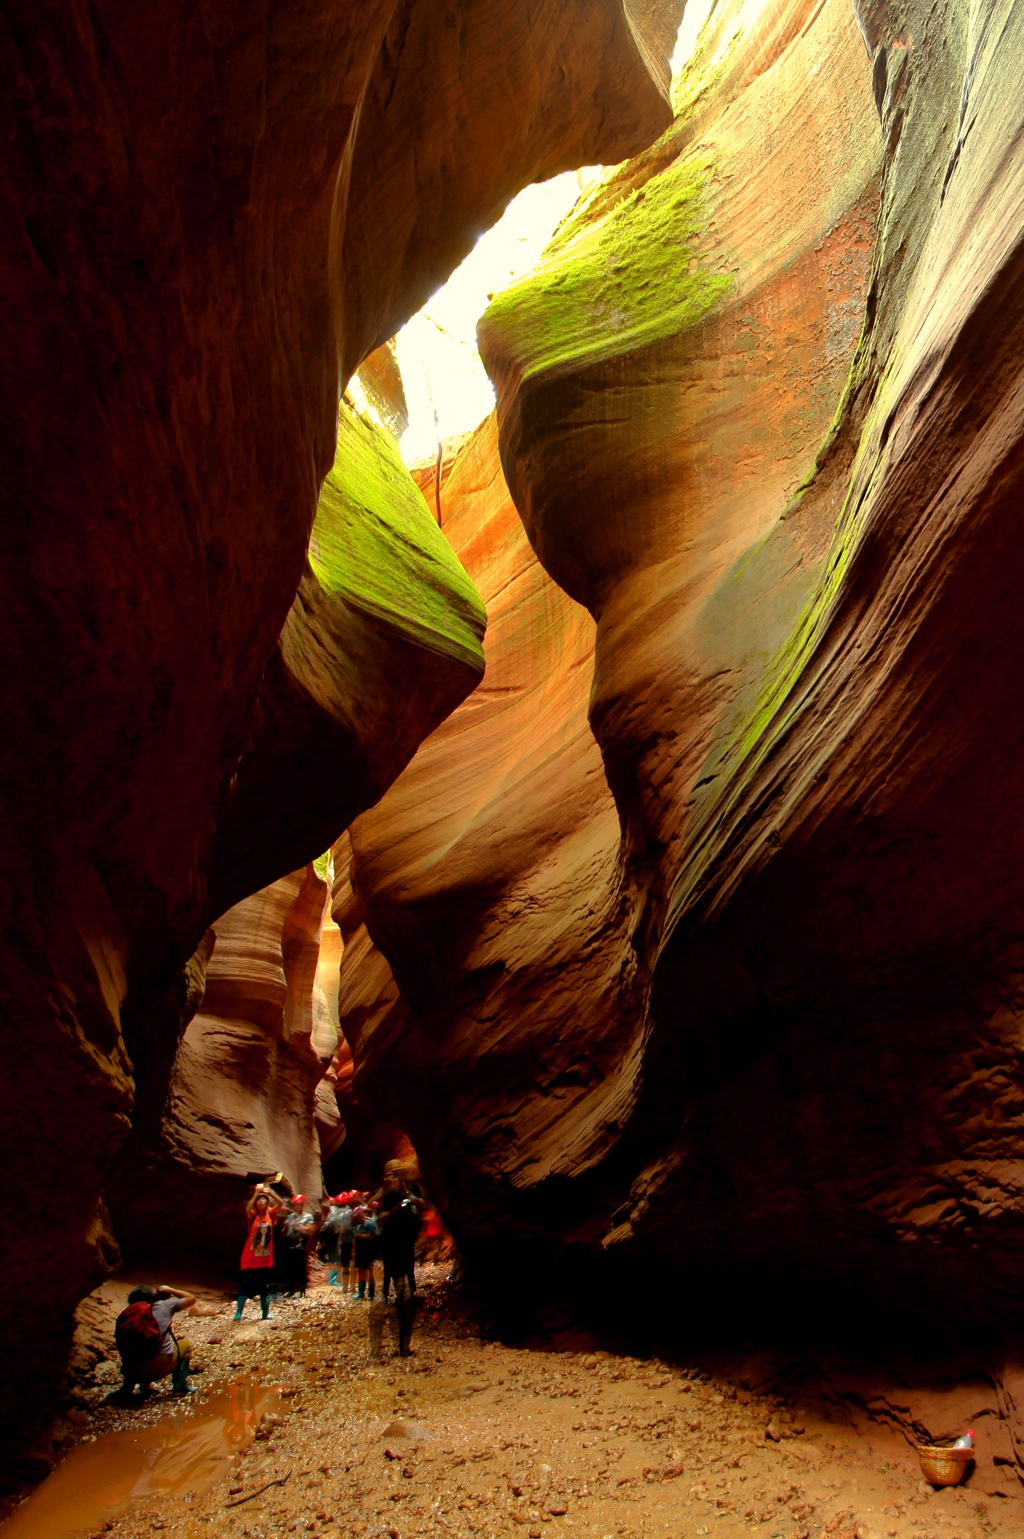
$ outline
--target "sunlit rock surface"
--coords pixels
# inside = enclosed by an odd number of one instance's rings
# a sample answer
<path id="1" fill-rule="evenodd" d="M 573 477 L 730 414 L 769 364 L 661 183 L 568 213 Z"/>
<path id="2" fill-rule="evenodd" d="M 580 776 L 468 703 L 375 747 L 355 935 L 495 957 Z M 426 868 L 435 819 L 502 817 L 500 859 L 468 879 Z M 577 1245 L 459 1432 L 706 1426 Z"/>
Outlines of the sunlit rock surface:
<path id="1" fill-rule="evenodd" d="M 1022 829 L 1014 703 L 1020 652 L 1013 511 L 1020 492 L 1020 101 L 1005 75 L 1024 20 L 1011 4 L 975 15 L 883 8 L 798 4 L 722 8 L 678 89 L 679 121 L 653 150 L 620 168 L 559 231 L 541 268 L 495 299 L 480 330 L 498 392 L 501 447 L 510 486 L 544 567 L 597 621 L 590 712 L 624 834 L 599 840 L 566 960 L 560 949 L 577 882 L 570 847 L 547 835 L 545 879 L 511 904 L 506 872 L 538 817 L 515 783 L 520 747 L 511 719 L 491 727 L 474 696 L 431 738 L 383 802 L 353 826 L 353 898 L 366 920 L 341 989 L 365 1083 L 415 1106 L 394 1065 L 434 1087 L 441 1131 L 433 1152 L 463 1218 L 462 1245 L 498 1275 L 509 1222 L 540 1230 L 586 1269 L 605 1256 L 611 1279 L 669 1265 L 699 1294 L 703 1316 L 804 1318 L 844 1302 L 844 1328 L 870 1330 L 881 1318 L 996 1332 L 1012 1317 L 1020 1265 L 1019 996 Z M 573 1060 L 615 1086 L 597 1118 L 579 1084 L 562 1084 L 563 1117 L 552 1116 L 548 1064 Z M 509 1064 L 543 1009 L 514 988 L 545 957 L 546 1036 Z M 504 794 L 492 822 L 462 815 L 483 761 Z M 456 729 L 465 733 L 445 798 L 431 805 L 432 763 Z M 582 843 L 590 814 L 566 781 L 556 807 Z M 583 971 L 614 980 L 616 1010 L 594 1011 Z M 467 870 L 465 852 L 490 836 L 494 850 Z M 499 629 L 489 639 L 492 672 L 506 645 Z M 549 726 L 538 708 L 533 742 L 545 744 Z M 456 524 L 458 464 L 448 483 Z"/>
<path id="2" fill-rule="evenodd" d="M 324 1079 L 338 1045 L 337 1025 L 317 978 L 322 925 L 327 910 L 328 886 L 310 866 L 279 880 L 231 909 L 212 926 L 215 939 L 201 1010 L 187 1027 L 174 1061 L 168 1095 L 159 1123 L 148 1138 L 136 1132 L 115 1165 L 107 1195 L 128 1260 L 185 1259 L 234 1270 L 244 1234 L 242 1210 L 250 1182 L 281 1172 L 294 1191 L 303 1191 L 314 1203 L 321 1193 L 319 1119 L 330 1139 L 339 1121 L 332 1081 Z"/>
<path id="3" fill-rule="evenodd" d="M 451 1212 L 481 1218 L 476 1187 L 497 1181 L 533 1186 L 544 1177 L 583 1172 L 603 1148 L 608 1124 L 623 1120 L 630 1106 L 634 1045 L 628 1031 L 632 968 L 626 943 L 628 912 L 616 868 L 619 823 L 587 717 L 595 625 L 585 610 L 559 590 L 537 562 L 503 483 L 493 417 L 484 423 L 456 461 L 443 489 L 444 530 L 488 606 L 487 672 L 481 686 L 432 735 L 377 808 L 356 820 L 351 830 L 353 893 L 341 858 L 333 912 L 346 935 L 340 998 L 340 1024 L 356 1055 L 356 1089 L 382 1115 L 406 1128 L 436 1180 L 442 1170 Z M 586 1021 L 586 1054 L 566 1020 Z"/>
<path id="4" fill-rule="evenodd" d="M 38 1194 L 30 1212 L 0 1219 L 12 1339 L 39 1351 L 23 1373 L 39 1419 L 47 1413 L 35 1372 L 49 1372 L 73 1302 L 107 1265 L 99 1184 L 129 1125 L 133 1062 L 154 1062 L 153 1099 L 187 1010 L 183 969 L 215 914 L 317 855 L 382 785 L 360 782 L 366 745 L 345 743 L 334 687 L 321 687 L 314 655 L 338 642 L 335 608 L 303 573 L 320 484 L 333 463 L 339 384 L 450 270 L 518 187 L 569 165 L 635 152 L 665 127 L 664 62 L 680 5 L 523 3 L 276 2 L 261 9 L 99 0 L 85 15 L 13 1 L 3 27 L 5 143 L 0 241 L 4 270 L 0 418 L 4 426 L 2 609 L 3 796 L 0 886 L 8 1181 Z M 429 252 L 381 226 L 380 156 Z M 295 776 L 272 742 L 283 731 L 305 739 L 314 790 L 283 817 Z M 49 1213 L 72 1170 L 77 1194 L 51 1250 Z M 327 806 L 316 751 L 338 749 L 333 805 Z M 363 657 L 372 643 L 356 626 L 339 649 Z M 21 1436 L 28 1427 L 15 1394 L 2 1407 Z M 405 746 L 416 736 L 405 719 L 393 734 Z M 395 673 L 400 688 L 412 687 L 404 659 Z M 488 146 L 500 113 L 500 156 Z M 317 850 L 310 829 L 331 823 Z M 275 806 L 261 850 L 260 820 Z"/>
<path id="5" fill-rule="evenodd" d="M 848 1330 L 898 1319 L 981 1336 L 1015 1318 L 1022 1249 L 1019 1009 L 1024 827 L 1019 802 L 1022 738 L 1014 705 L 1022 646 L 1015 516 L 1022 481 L 1021 260 L 1024 100 L 1011 82 L 1024 31 L 1024 6 L 859 5 L 860 38 L 844 5 L 723 8 L 680 91 L 682 120 L 657 148 L 622 170 L 559 235 L 546 265 L 493 303 L 480 332 L 499 393 L 502 451 L 510 483 L 542 561 L 598 619 L 592 718 L 626 830 L 625 857 L 649 896 L 634 942 L 651 986 L 640 1096 L 598 1193 L 593 1185 L 563 1207 L 623 1267 L 679 1266 L 707 1312 L 831 1323 L 838 1298 Z M 879 117 L 883 168 L 877 242 L 863 310 L 872 228 Z"/>
<path id="6" fill-rule="evenodd" d="M 353 159 L 344 239 L 346 362 L 352 367 L 392 335 L 447 277 L 522 186 L 581 165 L 616 162 L 646 146 L 668 122 L 668 61 L 684 6 L 683 0 L 552 0 L 529 8 L 499 0 L 398 0 L 363 98 Z"/>
<path id="7" fill-rule="evenodd" d="M 263 684 L 247 750 L 219 822 L 211 896 L 215 911 L 268 880 L 296 850 L 314 859 L 359 810 L 376 800 L 409 760 L 420 742 L 476 685 L 485 666 L 480 644 L 486 621 L 482 603 L 401 460 L 391 435 L 342 403 L 335 463 L 321 490 L 304 577 Z"/>
<path id="8" fill-rule="evenodd" d="M 342 972 L 341 1022 L 355 1050 L 357 1087 L 409 1131 L 440 1183 L 468 1255 L 504 1245 L 510 1218 L 532 1231 L 596 1242 L 628 1192 L 650 1022 L 646 996 L 691 788 L 711 731 L 812 579 L 803 568 L 826 549 L 827 532 L 794 537 L 788 557 L 743 587 L 740 578 L 790 504 L 832 422 L 862 324 L 878 192 L 878 128 L 861 39 L 842 5 L 772 12 L 767 40 L 753 11 L 726 10 L 683 87 L 693 100 L 664 141 L 594 192 L 559 233 L 542 268 L 496 300 L 480 328 L 486 359 L 498 383 L 504 457 L 529 535 L 549 572 L 593 617 L 551 583 L 514 519 L 489 423 L 456 462 L 442 489 L 444 527 L 489 608 L 485 683 L 427 741 L 385 798 L 352 826 L 352 888 L 336 887 L 335 915 L 352 929 Z"/>

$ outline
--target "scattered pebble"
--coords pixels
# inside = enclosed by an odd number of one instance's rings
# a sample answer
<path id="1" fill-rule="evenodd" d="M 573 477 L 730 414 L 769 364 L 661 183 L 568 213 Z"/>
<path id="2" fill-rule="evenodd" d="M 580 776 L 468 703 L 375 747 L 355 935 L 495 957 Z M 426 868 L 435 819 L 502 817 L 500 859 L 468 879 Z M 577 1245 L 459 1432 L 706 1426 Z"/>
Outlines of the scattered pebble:
<path id="1" fill-rule="evenodd" d="M 336 1288 L 313 1287 L 305 1300 L 275 1303 L 272 1320 L 228 1329 L 213 1302 L 190 1326 L 203 1386 L 187 1407 L 161 1393 L 137 1410 L 108 1405 L 109 1373 L 90 1392 L 76 1440 L 142 1427 L 194 1408 L 235 1379 L 278 1386 L 282 1394 L 250 1440 L 217 1466 L 207 1488 L 186 1459 L 171 1487 L 114 1513 L 96 1533 L 136 1539 L 167 1529 L 184 1539 L 285 1539 L 309 1533 L 323 1539 L 499 1539 L 555 1539 L 699 1539 L 703 1535 L 765 1539 L 983 1539 L 1022 1532 L 1020 1501 L 986 1504 L 964 1490 L 933 1495 L 906 1444 L 892 1435 L 872 1440 L 787 1405 L 781 1396 L 762 1396 L 673 1364 L 590 1352 L 525 1350 L 483 1341 L 450 1304 L 446 1268 L 425 1268 L 426 1301 L 414 1338 L 415 1356 L 402 1360 L 387 1337 L 381 1363 L 367 1362 L 366 1311 Z M 160 1491 L 158 1461 L 150 1489 Z"/>

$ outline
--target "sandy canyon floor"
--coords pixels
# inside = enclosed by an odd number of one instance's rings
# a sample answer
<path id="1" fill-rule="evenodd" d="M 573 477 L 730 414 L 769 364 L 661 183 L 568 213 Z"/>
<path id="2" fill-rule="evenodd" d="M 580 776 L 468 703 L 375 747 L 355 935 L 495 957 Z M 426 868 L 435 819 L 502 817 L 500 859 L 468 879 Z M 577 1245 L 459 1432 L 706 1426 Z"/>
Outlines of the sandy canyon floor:
<path id="1" fill-rule="evenodd" d="M 1016 1493 L 997 1500 L 963 1488 L 936 1492 L 923 1482 L 914 1450 L 894 1434 L 862 1431 L 777 1395 L 758 1396 L 686 1365 L 590 1351 L 519 1349 L 481 1340 L 449 1300 L 447 1268 L 423 1270 L 424 1303 L 409 1360 L 398 1357 L 388 1330 L 381 1364 L 367 1361 L 367 1307 L 336 1289 L 318 1285 L 301 1301 L 275 1303 L 272 1320 L 261 1322 L 255 1302 L 237 1325 L 223 1294 L 206 1293 L 189 1323 L 200 1391 L 186 1402 L 158 1392 L 141 1410 L 120 1410 L 104 1400 L 117 1376 L 113 1361 L 100 1361 L 69 1425 L 69 1451 L 53 1476 L 0 1527 L 2 1539 L 64 1539 L 75 1534 L 148 1539 L 156 1532 L 195 1539 L 218 1535 L 263 1539 L 294 1534 L 399 1539 L 438 1534 L 554 1539 L 558 1532 L 583 1539 L 739 1539 L 975 1539 L 1024 1533 L 1024 1505 Z M 120 1301 L 116 1283 L 98 1301 L 112 1316 Z"/>

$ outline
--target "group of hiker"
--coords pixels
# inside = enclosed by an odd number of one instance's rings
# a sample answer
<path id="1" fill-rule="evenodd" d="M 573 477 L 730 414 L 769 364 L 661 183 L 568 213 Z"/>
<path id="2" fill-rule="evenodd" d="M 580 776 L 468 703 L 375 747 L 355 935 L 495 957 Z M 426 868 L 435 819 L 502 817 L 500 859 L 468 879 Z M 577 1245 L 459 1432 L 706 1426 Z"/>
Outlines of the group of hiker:
<path id="1" fill-rule="evenodd" d="M 270 1295 L 275 1292 L 303 1296 L 306 1288 L 308 1251 L 315 1238 L 319 1260 L 328 1267 L 328 1284 L 352 1293 L 355 1300 L 374 1300 L 376 1292 L 375 1262 L 383 1264 L 383 1297 L 387 1300 L 392 1283 L 407 1276 L 411 1292 L 415 1293 L 415 1252 L 426 1206 L 424 1199 L 409 1188 L 395 1161 L 386 1166 L 382 1186 L 373 1194 L 352 1189 L 324 1199 L 320 1224 L 309 1210 L 304 1193 L 283 1199 L 268 1182 L 257 1184 L 246 1206 L 248 1231 L 242 1252 L 235 1319 L 241 1319 L 247 1299 L 259 1296 L 263 1318 L 269 1318 Z M 432 1209 L 427 1219 L 431 1239 L 441 1223 Z"/>
<path id="2" fill-rule="evenodd" d="M 248 1230 L 241 1256 L 235 1319 L 241 1319 L 247 1299 L 259 1296 L 263 1318 L 268 1318 L 271 1292 L 304 1296 L 307 1282 L 309 1242 L 316 1231 L 316 1219 L 308 1208 L 304 1193 L 295 1194 L 286 1201 L 268 1183 L 258 1183 L 245 1207 Z"/>
<path id="3" fill-rule="evenodd" d="M 319 1222 L 302 1193 L 283 1196 L 273 1188 L 283 1182 L 280 1174 L 256 1185 L 245 1206 L 246 1235 L 241 1254 L 235 1320 L 241 1320 L 247 1299 L 259 1297 L 263 1319 L 269 1319 L 271 1294 L 306 1295 L 309 1251 L 315 1239 L 318 1257 L 328 1270 L 327 1283 L 351 1294 L 354 1302 L 370 1302 L 369 1333 L 371 1359 L 380 1357 L 383 1326 L 393 1286 L 399 1353 L 408 1356 L 416 1305 L 415 1265 L 418 1239 L 423 1231 L 427 1255 L 435 1255 L 444 1233 L 439 1216 L 407 1181 L 395 1160 L 385 1167 L 383 1182 L 375 1193 L 349 1190 L 323 1200 Z M 125 1380 L 117 1394 L 131 1398 L 137 1386 L 146 1394 L 153 1381 L 171 1376 L 173 1394 L 191 1394 L 188 1377 L 191 1343 L 176 1338 L 170 1321 L 195 1305 L 195 1296 L 165 1286 L 135 1288 L 117 1322 L 116 1339 Z M 382 1264 L 382 1292 L 377 1300 L 376 1263 Z"/>

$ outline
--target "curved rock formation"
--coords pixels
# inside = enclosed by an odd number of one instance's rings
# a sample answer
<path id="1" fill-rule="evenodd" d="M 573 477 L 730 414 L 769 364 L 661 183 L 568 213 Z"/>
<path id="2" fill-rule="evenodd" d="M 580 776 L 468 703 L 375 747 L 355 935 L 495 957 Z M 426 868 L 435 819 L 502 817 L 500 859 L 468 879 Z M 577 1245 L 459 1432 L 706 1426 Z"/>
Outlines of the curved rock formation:
<path id="1" fill-rule="evenodd" d="M 713 751 L 711 781 L 672 883 L 668 934 L 656 984 L 661 1053 L 688 1039 L 715 1109 L 690 1145 L 714 1185 L 729 1185 L 750 1249 L 776 1263 L 801 1264 L 825 1215 L 848 1278 L 887 1308 L 894 1296 L 942 1319 L 971 1317 L 989 1331 L 1015 1319 L 1024 1247 L 1020 1178 L 1018 959 L 1022 899 L 1018 737 L 1012 701 L 1021 646 L 1012 521 L 1024 462 L 1021 387 L 1022 102 L 1004 72 L 1024 40 L 1024 10 L 1008 4 L 975 11 L 962 29 L 914 5 L 861 5 L 887 159 L 868 324 L 839 423 L 797 516 L 819 519 L 834 506 L 834 466 L 850 467 L 826 558 L 802 609 Z M 760 1042 L 768 1051 L 724 1092 L 708 1035 Z M 758 1143 L 757 1176 L 733 1186 L 739 1129 Z M 669 1190 L 688 1184 L 689 1153 L 676 1146 L 658 1169 Z M 711 953 L 730 959 L 735 983 L 730 999 L 708 978 Z M 773 1083 L 790 1115 L 781 1117 L 762 1100 Z M 678 1001 L 703 994 L 701 1027 Z M 948 127 L 936 134 L 936 109 L 948 113 Z"/>
<path id="2" fill-rule="evenodd" d="M 590 616 L 552 583 L 530 549 L 498 464 L 495 420 L 490 418 L 461 453 L 443 487 L 445 531 L 488 608 L 485 681 L 431 736 L 377 808 L 357 819 L 350 830 L 354 894 L 348 886 L 348 863 L 338 849 L 334 912 L 346 938 L 339 1009 L 342 1028 L 356 1055 L 356 1090 L 382 1115 L 408 1131 L 440 1197 L 446 1184 L 451 1211 L 483 1220 L 476 1187 L 498 1180 L 521 1186 L 588 1168 L 610 1122 L 625 1116 L 633 1046 L 620 1018 L 631 990 L 627 908 L 617 878 L 618 819 L 586 717 L 595 632 Z M 587 1053 L 566 1022 L 575 1013 L 587 1023 Z"/>
<path id="3" fill-rule="evenodd" d="M 264 680 L 248 746 L 219 819 L 210 899 L 215 912 L 269 880 L 296 850 L 312 860 L 356 813 L 377 799 L 409 760 L 420 742 L 476 685 L 485 666 L 480 644 L 486 621 L 483 606 L 400 459 L 391 435 L 342 404 L 335 464 L 324 483 L 311 536 L 307 569 Z"/>
<path id="4" fill-rule="evenodd" d="M 325 1153 L 317 1132 L 322 1122 L 329 1139 L 339 1123 L 333 1080 L 324 1078 L 338 1046 L 338 1030 L 317 978 L 322 925 L 327 907 L 328 885 L 311 866 L 279 880 L 226 912 L 213 926 L 214 943 L 201 1010 L 187 1027 L 176 1055 L 160 1122 L 148 1138 L 137 1129 L 116 1165 L 106 1191 L 123 1251 L 131 1261 L 195 1262 L 233 1272 L 244 1236 L 242 1209 L 249 1183 L 280 1169 L 293 1190 L 305 1192 L 314 1204 L 322 1189 L 320 1166 Z"/>
<path id="5" fill-rule="evenodd" d="M 343 247 L 346 360 L 348 370 L 388 339 L 446 278 L 522 186 L 583 165 L 617 161 L 647 145 L 668 122 L 668 66 L 685 0 L 561 0 L 525 10 L 501 0 L 398 0 L 361 102 L 359 131 L 354 150 Z"/>
<path id="6" fill-rule="evenodd" d="M 547 566 L 599 619 L 592 718 L 625 825 L 627 858 L 647 890 L 645 917 L 633 937 L 652 985 L 637 1109 L 607 1164 L 604 1191 L 581 1190 L 581 1215 L 625 1266 L 685 1265 L 691 1285 L 725 1311 L 813 1314 L 845 1297 L 865 1330 L 882 1319 L 998 1332 L 1015 1318 L 1022 1240 L 1018 969 L 1022 871 L 1014 687 L 1021 647 L 1012 514 L 1021 480 L 1021 100 L 1006 74 L 1024 35 L 1024 8 L 1008 2 L 955 18 L 909 2 L 858 6 L 870 71 L 842 6 L 774 5 L 744 44 L 739 7 L 717 15 L 683 91 L 693 103 L 657 148 L 620 172 L 561 233 L 540 271 L 494 302 L 480 333 L 498 388 L 504 464 L 533 541 Z M 878 235 L 866 308 L 860 307 L 872 206 L 868 79 L 881 120 L 884 162 Z M 838 388 L 863 312 L 864 332 L 844 391 Z"/>
<path id="7" fill-rule="evenodd" d="M 703 742 L 768 643 L 757 629 L 808 588 L 798 542 L 776 568 L 738 595 L 738 577 L 786 509 L 833 417 L 861 325 L 877 193 L 877 127 L 858 33 L 840 4 L 816 8 L 773 7 L 768 38 L 734 8 L 724 10 L 690 75 L 690 103 L 662 142 L 594 191 L 560 233 L 541 269 L 495 301 L 480 334 L 499 389 L 504 456 L 535 548 L 559 583 L 593 610 L 598 628 L 552 584 L 525 545 L 498 469 L 491 425 L 458 460 L 444 487 L 445 528 L 489 608 L 485 684 L 431 736 L 385 798 L 352 826 L 354 908 L 338 888 L 334 912 L 354 929 L 342 970 L 341 1023 L 356 1047 L 357 1084 L 387 1116 L 410 1129 L 471 1255 L 509 1223 L 598 1235 L 629 1188 L 608 1165 L 634 1121 L 649 1030 L 645 999 L 667 884 Z M 802 175 L 805 195 L 795 209 L 790 187 Z M 808 562 L 825 547 L 802 535 Z M 587 722 L 588 709 L 604 754 L 603 766 Z"/>
<path id="8" fill-rule="evenodd" d="M 358 6 L 279 0 L 255 12 L 221 3 L 137 6 L 99 0 L 87 14 L 11 0 L 0 31 L 7 152 L 1 172 L 4 324 L 0 400 L 4 434 L 2 609 L 3 798 L 0 883 L 5 1067 L 18 1096 L 5 1106 L 10 1184 L 39 1193 L 34 1213 L 0 1219 L 13 1337 L 39 1349 L 23 1376 L 28 1384 L 50 1376 L 75 1298 L 97 1280 L 112 1246 L 97 1199 L 104 1172 L 129 1127 L 134 1064 L 154 1066 L 146 1096 L 155 1101 L 188 1004 L 182 970 L 215 913 L 316 855 L 382 787 L 374 754 L 357 741 L 320 671 L 324 653 L 365 658 L 378 634 L 354 625 L 339 639 L 337 595 L 302 574 L 321 481 L 333 462 L 339 381 L 420 302 L 521 185 L 583 159 L 635 151 L 664 127 L 669 109 L 650 73 L 660 25 L 680 7 L 611 0 L 566 7 L 372 0 Z M 438 167 L 453 190 L 428 254 L 380 225 L 377 155 L 387 156 L 412 223 L 424 227 L 438 210 Z M 261 833 L 264 812 L 289 802 L 296 764 L 272 739 L 283 730 L 304 741 L 313 791 Z M 65 1188 L 68 1169 L 76 1173 L 77 1203 L 53 1245 L 38 1219 Z M 487 149 L 485 113 L 514 63 L 502 100 L 500 167 Z M 21 1403 L 9 1396 L 0 1427 L 27 1431 Z M 324 763 L 337 750 L 333 799 L 323 789 Z M 410 751 L 417 734 L 404 716 L 395 736 Z M 46 1396 L 34 1389 L 29 1419 L 46 1416 Z M 425 720 L 443 707 L 433 684 Z"/>
<path id="9" fill-rule="evenodd" d="M 1021 1262 L 1016 984 L 1020 854 L 1015 727 L 1007 712 L 1019 651 L 1011 516 L 1019 482 L 1017 262 L 1021 233 L 1019 102 L 1002 77 L 1024 10 L 1007 3 L 966 26 L 914 6 L 861 6 L 862 37 L 843 4 L 718 9 L 678 90 L 679 118 L 662 141 L 596 188 L 558 234 L 540 268 L 495 300 L 481 324 L 481 344 L 498 389 L 502 460 L 533 545 L 547 569 L 597 620 L 590 717 L 622 822 L 623 839 L 601 838 L 581 901 L 572 859 L 544 818 L 589 824 L 569 785 L 538 807 L 513 785 L 522 745 L 511 716 L 494 726 L 470 699 L 428 742 L 382 803 L 352 827 L 354 900 L 367 925 L 346 957 L 341 998 L 364 1084 L 442 1168 L 466 1249 L 483 1259 L 514 1222 L 629 1269 L 684 1268 L 708 1315 L 810 1314 L 808 1278 L 829 1315 L 842 1298 L 866 1331 L 884 1317 L 955 1331 L 966 1316 L 997 1332 L 1011 1320 Z M 599 1065 L 608 1106 L 547 1076 L 557 1061 Z M 518 898 L 510 865 L 539 829 L 551 861 Z M 488 831 L 471 798 L 480 763 L 509 791 Z M 427 1080 L 441 1132 L 432 1148 L 415 1124 Z M 613 979 L 614 1007 L 594 1009 L 595 978 Z M 947 103 L 959 103 L 960 129 L 933 132 Z M 488 638 L 490 660 L 516 655 L 499 628 Z M 440 755 L 461 728 L 442 802 Z M 547 1008 L 544 1047 L 530 1035 Z"/>

